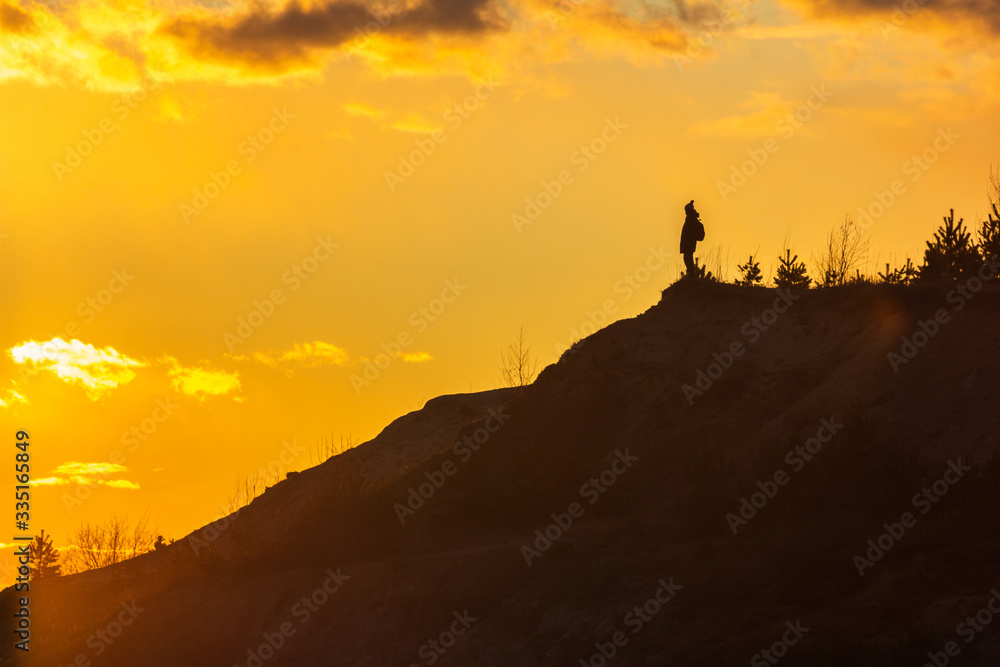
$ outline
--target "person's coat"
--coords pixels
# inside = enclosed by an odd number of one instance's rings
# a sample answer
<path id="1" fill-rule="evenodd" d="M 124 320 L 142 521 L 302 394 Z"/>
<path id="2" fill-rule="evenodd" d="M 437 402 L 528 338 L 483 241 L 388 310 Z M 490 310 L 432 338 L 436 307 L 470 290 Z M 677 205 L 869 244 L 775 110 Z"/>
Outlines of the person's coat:
<path id="1" fill-rule="evenodd" d="M 691 253 L 695 252 L 697 242 L 704 240 L 705 234 L 704 226 L 697 217 L 692 216 L 688 216 L 682 228 L 680 244 L 680 253 Z"/>

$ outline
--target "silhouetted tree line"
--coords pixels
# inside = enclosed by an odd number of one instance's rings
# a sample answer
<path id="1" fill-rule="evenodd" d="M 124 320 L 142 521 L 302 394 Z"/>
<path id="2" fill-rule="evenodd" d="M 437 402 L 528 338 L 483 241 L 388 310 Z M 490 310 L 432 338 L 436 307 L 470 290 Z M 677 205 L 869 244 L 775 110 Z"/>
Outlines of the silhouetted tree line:
<path id="1" fill-rule="evenodd" d="M 812 283 L 818 288 L 852 284 L 909 284 L 919 281 L 950 279 L 963 280 L 975 274 L 989 257 L 1000 257 L 1000 168 L 990 174 L 989 207 L 987 217 L 974 232 L 966 227 L 964 219 L 956 219 L 952 208 L 926 245 L 922 263 L 918 267 L 909 256 L 901 266 L 894 267 L 889 263 L 874 276 L 864 275 L 861 270 L 868 257 L 869 243 L 866 233 L 851 215 L 847 215 L 840 226 L 830 231 L 821 253 L 813 258 L 815 278 L 809 276 L 806 265 L 786 246 L 779 257 L 774 282 L 777 287 L 808 288 Z M 749 256 L 748 261 L 737 266 L 738 276 L 734 283 L 746 286 L 760 285 L 764 279 L 755 254 Z M 706 278 L 718 281 L 709 274 Z"/>

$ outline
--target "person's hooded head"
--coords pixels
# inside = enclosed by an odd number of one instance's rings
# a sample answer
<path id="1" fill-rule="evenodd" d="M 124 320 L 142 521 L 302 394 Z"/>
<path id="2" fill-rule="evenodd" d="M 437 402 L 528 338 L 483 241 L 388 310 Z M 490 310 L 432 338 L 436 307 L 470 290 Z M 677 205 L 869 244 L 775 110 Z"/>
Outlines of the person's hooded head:
<path id="1" fill-rule="evenodd" d="M 690 216 L 696 214 L 694 207 L 694 201 L 692 200 L 687 204 L 685 206 L 685 213 Z"/>

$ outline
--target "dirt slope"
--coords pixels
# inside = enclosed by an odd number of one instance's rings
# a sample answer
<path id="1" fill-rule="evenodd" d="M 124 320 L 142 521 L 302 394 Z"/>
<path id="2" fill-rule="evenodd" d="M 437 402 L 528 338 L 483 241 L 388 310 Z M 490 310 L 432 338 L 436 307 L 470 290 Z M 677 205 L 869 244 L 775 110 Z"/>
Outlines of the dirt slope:
<path id="1" fill-rule="evenodd" d="M 773 290 L 685 282 L 669 288 L 658 305 L 636 318 L 615 323 L 582 342 L 524 390 L 441 397 L 395 422 L 371 442 L 279 484 L 215 532 L 200 531 L 166 549 L 105 570 L 64 578 L 34 593 L 34 665 L 69 665 L 80 653 L 95 666 L 236 665 L 601 665 L 601 649 L 618 665 L 770 664 L 762 650 L 784 665 L 920 665 L 952 640 L 964 664 L 998 664 L 997 625 L 974 632 L 958 624 L 984 607 L 1000 581 L 996 450 L 1000 447 L 998 395 L 1000 296 L 991 284 L 957 311 L 948 286 L 918 288 L 863 287 L 809 291 L 782 298 Z M 897 372 L 886 358 L 941 308 L 949 317 Z M 113 623 L 130 600 L 142 610 L 111 644 L 87 637 Z M 887 550 L 859 571 L 858 561 L 887 528 L 898 534 L 881 539 Z M 429 497 L 411 513 L 400 509 L 421 489 Z M 546 544 L 536 529 L 557 538 Z"/>

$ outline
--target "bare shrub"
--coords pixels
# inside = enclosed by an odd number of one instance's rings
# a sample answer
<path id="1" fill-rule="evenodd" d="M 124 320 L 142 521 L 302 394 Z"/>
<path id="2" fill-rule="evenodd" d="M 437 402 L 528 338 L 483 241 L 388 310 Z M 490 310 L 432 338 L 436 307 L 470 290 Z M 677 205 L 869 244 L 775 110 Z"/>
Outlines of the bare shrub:
<path id="1" fill-rule="evenodd" d="M 867 260 L 870 243 L 867 233 L 861 229 L 852 215 L 847 214 L 841 224 L 828 232 L 825 244 L 819 256 L 814 258 L 813 262 L 816 266 L 819 285 L 826 287 L 845 284 L 857 279 L 858 273 Z"/>
<path id="2" fill-rule="evenodd" d="M 269 486 L 276 484 L 280 480 L 277 475 L 267 476 L 254 473 L 237 479 L 232 493 L 222 506 L 223 515 L 229 515 L 243 508 L 265 492 Z"/>
<path id="3" fill-rule="evenodd" d="M 526 343 L 524 328 L 520 328 L 517 338 L 509 344 L 506 350 L 501 350 L 501 360 L 498 366 L 500 373 L 500 383 L 502 387 L 522 387 L 531 384 L 537 374 L 538 360 L 531 355 L 530 348 Z"/>
<path id="4" fill-rule="evenodd" d="M 130 559 L 153 550 L 156 540 L 156 530 L 150 527 L 147 514 L 143 515 L 134 525 L 128 517 L 113 517 L 104 522 L 95 524 L 85 523 L 76 530 L 71 539 L 71 548 L 63 551 L 63 568 L 66 573 L 75 573 L 100 568 Z"/>

